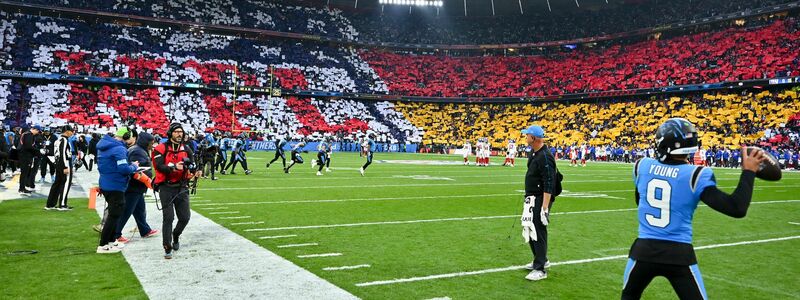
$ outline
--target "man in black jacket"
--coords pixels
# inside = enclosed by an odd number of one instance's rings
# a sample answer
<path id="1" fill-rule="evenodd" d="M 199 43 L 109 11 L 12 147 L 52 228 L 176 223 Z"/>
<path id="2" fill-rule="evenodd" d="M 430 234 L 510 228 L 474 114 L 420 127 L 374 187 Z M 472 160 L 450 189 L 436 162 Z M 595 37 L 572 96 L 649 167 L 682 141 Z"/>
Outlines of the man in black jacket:
<path id="1" fill-rule="evenodd" d="M 45 210 L 52 210 L 57 209 L 63 211 L 67 211 L 72 209 L 68 205 L 68 197 L 69 191 L 72 181 L 72 167 L 71 163 L 72 157 L 72 150 L 68 139 L 74 134 L 74 130 L 71 126 L 67 125 L 62 128 L 61 137 L 53 144 L 54 150 L 54 159 L 55 165 L 54 169 L 57 170 L 55 179 L 52 183 Z"/>
<path id="2" fill-rule="evenodd" d="M 34 158 L 39 154 L 39 150 L 36 147 L 36 137 L 41 131 L 42 127 L 39 125 L 34 125 L 27 131 L 20 136 L 19 159 L 19 163 L 21 170 L 19 182 L 19 193 L 23 195 L 30 195 L 35 187 L 33 181 L 35 172 L 32 168 Z"/>
<path id="3" fill-rule="evenodd" d="M 152 237 L 160 232 L 151 228 L 146 220 L 146 212 L 144 196 L 148 189 L 146 183 L 149 183 L 153 175 L 151 168 L 131 177 L 125 195 L 125 203 L 123 212 L 116 227 L 115 238 L 118 243 L 127 243 L 129 240 L 122 235 L 122 230 L 132 214 L 134 218 L 140 234 L 143 238 Z M 149 154 L 152 149 L 154 142 L 153 136 L 146 132 L 141 132 L 138 136 L 136 144 L 128 149 L 128 162 L 138 162 L 140 167 L 148 168 L 153 166 Z M 147 177 L 139 177 L 145 175 Z"/>
<path id="4" fill-rule="evenodd" d="M 98 143 L 100 139 L 100 135 L 96 133 L 92 133 L 91 136 L 91 140 L 88 145 L 88 170 L 91 172 L 96 161 L 97 151 L 97 143 Z"/>
<path id="5" fill-rule="evenodd" d="M 54 145 L 57 140 L 56 136 L 51 133 L 51 128 L 45 127 L 41 138 L 42 138 L 44 154 L 40 158 L 39 168 L 42 179 L 41 177 L 40 183 L 46 183 L 46 177 L 47 171 L 49 166 L 50 171 L 51 183 L 55 182 L 55 150 Z"/>
<path id="6" fill-rule="evenodd" d="M 80 134 L 74 143 L 74 145 L 78 153 L 78 157 L 76 157 L 75 166 L 76 171 L 82 167 L 86 167 L 88 171 L 88 165 L 86 159 L 87 154 L 88 150 L 88 144 L 84 135 Z"/>
<path id="7" fill-rule="evenodd" d="M 545 143 L 545 132 L 541 126 L 533 125 L 521 132 L 526 135 L 527 143 L 531 148 L 528 154 L 527 171 L 525 178 L 525 201 L 522 219 L 523 236 L 529 244 L 534 256 L 533 262 L 526 267 L 530 272 L 526 279 L 535 281 L 547 278 L 547 273 L 545 269 L 549 263 L 547 257 L 547 246 L 548 236 L 547 227 L 549 223 L 549 210 L 552 204 L 556 183 L 557 174 L 555 160 Z"/>

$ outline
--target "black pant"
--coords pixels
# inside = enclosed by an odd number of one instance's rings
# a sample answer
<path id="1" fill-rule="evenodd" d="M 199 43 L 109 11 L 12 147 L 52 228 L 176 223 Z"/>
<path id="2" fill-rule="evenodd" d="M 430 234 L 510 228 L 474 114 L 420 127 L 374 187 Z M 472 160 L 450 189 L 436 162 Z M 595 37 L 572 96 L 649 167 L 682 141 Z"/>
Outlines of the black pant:
<path id="1" fill-rule="evenodd" d="M 114 236 L 119 218 L 124 208 L 124 192 L 118 191 L 103 191 L 103 195 L 106 201 L 108 209 L 108 215 L 102 230 L 99 246 L 103 246 L 115 241 Z"/>
<path id="2" fill-rule="evenodd" d="M 625 272 L 623 289 L 621 299 L 640 299 L 643 292 L 652 280 L 657 276 L 663 276 L 667 278 L 680 299 L 706 299 L 706 293 L 699 269 L 696 265 L 687 266 L 663 264 L 646 262 L 629 259 Z"/>
<path id="3" fill-rule="evenodd" d="M 327 154 L 323 152 L 319 152 L 317 158 L 317 163 L 319 167 L 318 170 L 320 173 L 322 170 L 324 166 L 325 168 L 326 163 L 328 163 Z"/>
<path id="4" fill-rule="evenodd" d="M 29 181 L 31 176 L 32 171 L 33 157 L 21 157 L 19 162 L 21 171 L 19 182 L 19 191 L 27 190 L 27 187 L 34 185 Z"/>
<path id="5" fill-rule="evenodd" d="M 533 269 L 536 270 L 544 271 L 544 264 L 548 261 L 547 252 L 548 242 L 547 244 L 548 235 L 547 226 L 544 225 L 541 220 L 541 210 L 543 203 L 543 196 L 535 196 L 533 218 L 534 229 L 537 235 L 537 241 L 530 240 L 529 243 L 533 256 Z M 549 209 L 552 209 L 553 202 L 551 201 Z"/>
<path id="6" fill-rule="evenodd" d="M 70 188 L 72 181 L 72 173 L 64 174 L 62 169 L 62 171 L 57 173 L 55 181 L 52 184 L 48 198 L 46 206 L 52 208 L 57 206 L 60 207 L 68 207 L 68 196 Z"/>
<path id="7" fill-rule="evenodd" d="M 159 195 L 162 206 L 163 221 L 162 228 L 162 240 L 165 250 L 171 250 L 173 240 L 177 240 L 184 230 L 188 223 L 190 218 L 190 213 L 189 192 L 187 187 L 172 187 L 164 185 L 159 188 Z M 173 230 L 173 222 L 177 214 L 178 221 Z"/>
<path id="8" fill-rule="evenodd" d="M 371 165 L 373 158 L 373 153 L 370 151 L 367 155 L 367 161 L 362 167 L 362 169 L 366 170 L 369 165 Z"/>
<path id="9" fill-rule="evenodd" d="M 283 168 L 286 168 L 286 164 L 285 155 L 283 150 L 279 150 L 275 152 L 275 156 L 274 157 L 267 165 L 268 166 L 275 162 L 276 161 L 280 158 L 282 161 Z"/>
<path id="10" fill-rule="evenodd" d="M 214 163 L 215 161 L 215 157 L 205 157 L 204 160 L 203 165 L 199 169 L 203 171 L 203 175 L 206 176 L 210 173 L 211 179 L 215 179 L 215 167 Z"/>
<path id="11" fill-rule="evenodd" d="M 44 157 L 41 159 L 40 166 L 40 173 L 42 178 L 46 177 L 48 166 L 49 166 L 51 176 L 55 175 L 55 163 L 51 161 L 48 157 Z"/>

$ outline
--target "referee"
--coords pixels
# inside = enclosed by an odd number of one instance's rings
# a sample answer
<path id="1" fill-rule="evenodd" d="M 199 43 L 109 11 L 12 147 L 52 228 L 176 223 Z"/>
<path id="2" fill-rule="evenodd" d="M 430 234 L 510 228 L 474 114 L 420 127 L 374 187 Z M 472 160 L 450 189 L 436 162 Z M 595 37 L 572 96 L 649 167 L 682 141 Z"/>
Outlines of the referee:
<path id="1" fill-rule="evenodd" d="M 62 127 L 61 136 L 53 145 L 55 162 L 54 170 L 56 170 L 56 177 L 52 184 L 46 205 L 45 210 L 50 210 L 57 209 L 61 211 L 68 211 L 72 209 L 68 204 L 68 197 L 70 188 L 72 181 L 72 149 L 68 140 L 74 134 L 74 130 L 69 124 Z"/>
<path id="2" fill-rule="evenodd" d="M 549 222 L 549 212 L 553 199 L 552 195 L 555 187 L 556 171 L 555 159 L 545 144 L 545 134 L 543 128 L 537 125 L 533 125 L 522 131 L 526 136 L 527 143 L 530 147 L 528 154 L 527 171 L 525 177 L 525 200 L 522 218 L 523 236 L 530 246 L 534 258 L 532 263 L 525 268 L 532 271 L 525 278 L 532 281 L 542 280 L 548 277 L 545 269 L 549 263 L 547 256 L 547 226 Z"/>

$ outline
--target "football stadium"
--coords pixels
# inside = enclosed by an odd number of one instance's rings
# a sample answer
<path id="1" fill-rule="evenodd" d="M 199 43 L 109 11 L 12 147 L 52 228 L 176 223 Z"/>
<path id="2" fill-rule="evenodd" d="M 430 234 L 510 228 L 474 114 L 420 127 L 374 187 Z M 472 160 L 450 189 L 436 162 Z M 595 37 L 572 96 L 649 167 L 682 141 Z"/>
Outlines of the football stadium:
<path id="1" fill-rule="evenodd" d="M 800 0 L 28 0 L 0 0 L 0 299 L 786 299 L 800 299 L 800 75 Z"/>

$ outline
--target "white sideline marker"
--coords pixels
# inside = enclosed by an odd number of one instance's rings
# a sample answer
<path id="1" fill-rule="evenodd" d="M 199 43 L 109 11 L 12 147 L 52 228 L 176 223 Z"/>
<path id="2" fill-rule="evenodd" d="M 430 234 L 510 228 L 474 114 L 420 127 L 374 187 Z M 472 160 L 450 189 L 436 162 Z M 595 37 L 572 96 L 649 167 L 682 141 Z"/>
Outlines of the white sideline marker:
<path id="1" fill-rule="evenodd" d="M 800 225 L 800 222 L 788 222 L 789 224 L 796 225 Z"/>
<path id="2" fill-rule="evenodd" d="M 351 266 L 331 267 L 327 267 L 322 269 L 325 271 L 330 271 L 345 270 L 349 270 L 363 268 L 368 268 L 372 266 L 368 264 L 362 264 L 360 265 Z"/>
<path id="3" fill-rule="evenodd" d="M 196 200 L 192 199 L 194 200 L 190 200 L 190 202 L 194 203 L 203 202 L 211 202 L 211 200 Z"/>
<path id="4" fill-rule="evenodd" d="M 320 254 L 315 254 L 303 255 L 299 255 L 296 257 L 301 258 L 308 258 L 325 257 L 329 257 L 340 256 L 343 254 L 341 253 L 324 253 Z"/>
<path id="5" fill-rule="evenodd" d="M 210 212 L 209 214 L 213 215 L 224 214 L 236 214 L 240 212 L 238 211 L 227 211 L 223 212 Z"/>
<path id="6" fill-rule="evenodd" d="M 261 224 L 265 223 L 262 221 L 258 221 L 260 222 L 249 222 L 231 223 L 230 225 L 234 226 L 243 225 L 250 225 Z"/>
<path id="7" fill-rule="evenodd" d="M 297 235 L 279 235 L 275 236 L 267 236 L 259 237 L 259 239 L 273 239 L 284 238 L 297 237 Z"/>
<path id="8" fill-rule="evenodd" d="M 368 282 L 355 284 L 359 287 L 379 285 L 383 285 L 430 280 L 446 278 L 460 277 L 465 276 L 501 272 L 524 269 L 527 265 L 515 266 L 474 271 L 450 273 L 408 278 Z M 758 240 L 737 242 L 733 243 L 718 244 L 695 247 L 695 250 L 711 249 L 716 248 L 773 242 L 796 239 L 800 239 L 800 235 L 796 236 L 788 236 L 786 237 Z M 595 258 L 575 260 L 551 263 L 551 266 L 579 264 L 628 258 L 628 254 L 624 255 L 619 255 Z"/>
<path id="9" fill-rule="evenodd" d="M 232 217 L 220 217 L 220 219 L 242 219 L 251 218 L 251 216 L 236 216 Z"/>
<path id="10" fill-rule="evenodd" d="M 430 300 L 451 300 L 451 298 L 444 296 L 446 297 L 441 297 L 427 299 Z"/>
<path id="11" fill-rule="evenodd" d="M 208 210 L 215 210 L 228 209 L 228 207 L 202 207 L 199 209 Z"/>
<path id="12" fill-rule="evenodd" d="M 280 245 L 276 247 L 279 248 L 284 248 L 301 247 L 312 246 L 316 246 L 319 244 L 317 243 L 305 243 L 303 244 L 294 244 Z"/>

